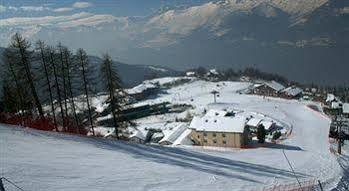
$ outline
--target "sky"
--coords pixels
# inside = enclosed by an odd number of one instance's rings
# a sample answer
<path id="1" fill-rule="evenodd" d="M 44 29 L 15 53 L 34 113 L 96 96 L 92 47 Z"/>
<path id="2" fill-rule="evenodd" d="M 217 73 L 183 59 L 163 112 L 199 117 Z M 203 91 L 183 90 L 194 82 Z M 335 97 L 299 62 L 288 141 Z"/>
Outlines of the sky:
<path id="1" fill-rule="evenodd" d="M 15 17 L 31 17 L 63 15 L 81 12 L 89 12 L 99 14 L 110 14 L 116 16 L 146 16 L 151 14 L 165 6 L 197 5 L 210 1 L 208 0 L 88 0 L 84 1 L 72 0 L 0 0 L 0 19 Z"/>

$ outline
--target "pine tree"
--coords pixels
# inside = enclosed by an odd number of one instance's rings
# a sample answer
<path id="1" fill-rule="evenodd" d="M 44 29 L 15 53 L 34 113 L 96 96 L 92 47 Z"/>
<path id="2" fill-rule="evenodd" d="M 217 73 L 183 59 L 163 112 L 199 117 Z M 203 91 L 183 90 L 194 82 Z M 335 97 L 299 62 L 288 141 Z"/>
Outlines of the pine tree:
<path id="1" fill-rule="evenodd" d="M 46 81 L 46 85 L 48 89 L 49 95 L 49 100 L 51 107 L 52 116 L 54 121 L 54 125 L 57 132 L 58 130 L 57 121 L 56 119 L 55 108 L 54 104 L 52 87 L 50 77 L 51 79 L 51 74 L 48 62 L 47 61 L 47 54 L 46 56 L 47 51 L 45 51 L 46 47 L 43 41 L 38 41 L 37 44 L 37 50 L 39 51 L 41 59 L 42 66 L 44 73 Z"/>
<path id="2" fill-rule="evenodd" d="M 117 118 L 117 111 L 120 111 L 122 108 L 122 100 L 119 94 L 119 98 L 117 94 L 117 93 L 120 93 L 122 89 L 121 82 L 116 70 L 113 66 L 113 62 L 108 54 L 107 54 L 103 56 L 103 61 L 101 65 L 101 76 L 102 80 L 106 82 L 105 85 L 105 91 L 107 91 L 109 95 L 108 100 L 110 100 L 111 110 L 112 113 L 116 137 L 118 138 L 118 128 L 119 126 Z"/>
<path id="3" fill-rule="evenodd" d="M 66 132 L 65 121 L 64 111 L 63 107 L 61 93 L 60 84 L 58 79 L 59 79 L 55 57 L 55 52 L 54 48 L 50 47 L 48 48 L 50 63 L 51 67 L 52 67 L 54 78 L 56 90 L 58 101 L 58 105 L 59 103 L 60 110 L 63 126 L 63 130 L 65 130 Z"/>
<path id="4" fill-rule="evenodd" d="M 258 126 L 257 131 L 257 138 L 259 143 L 263 143 L 265 142 L 266 132 L 264 125 L 263 126 L 262 124 Z"/>
<path id="5" fill-rule="evenodd" d="M 16 58 L 17 58 L 14 52 L 9 49 L 5 49 L 4 53 L 3 54 L 5 71 L 1 74 L 3 79 L 3 91 L 4 101 L 5 99 L 4 105 L 5 109 L 9 112 L 13 112 L 16 111 L 21 119 L 22 125 L 24 125 L 24 118 L 25 112 L 27 108 L 24 100 L 25 96 L 24 91 L 23 84 L 20 79 L 18 71 L 15 64 L 16 62 Z"/>
<path id="6" fill-rule="evenodd" d="M 20 34 L 16 33 L 12 38 L 11 40 L 11 44 L 9 48 L 15 50 L 17 54 L 18 52 L 18 57 L 20 58 L 19 62 L 19 66 L 23 68 L 24 70 L 24 74 L 27 83 L 30 89 L 31 94 L 32 98 L 41 118 L 44 118 L 44 114 L 41 103 L 40 102 L 36 87 L 34 83 L 34 76 L 31 70 L 31 66 L 30 59 L 31 53 L 29 50 L 31 45 L 30 44 L 27 40 L 20 35 Z"/>
<path id="7" fill-rule="evenodd" d="M 88 117 L 90 122 L 90 126 L 92 130 L 93 136 L 95 136 L 93 121 L 92 116 L 92 112 L 89 97 L 89 85 L 87 79 L 87 70 L 89 66 L 89 63 L 88 58 L 86 52 L 82 49 L 78 49 L 76 55 L 81 68 L 81 73 L 83 81 L 83 87 L 87 105 L 88 113 Z"/>
<path id="8" fill-rule="evenodd" d="M 79 120 L 77 115 L 75 102 L 74 99 L 73 86 L 72 82 L 73 78 L 71 71 L 74 69 L 73 65 L 71 52 L 67 49 L 69 48 L 64 47 L 63 49 L 63 53 L 65 62 L 67 81 L 67 86 L 69 97 L 70 103 L 74 117 L 77 129 L 77 133 L 80 134 L 79 124 Z"/>
<path id="9" fill-rule="evenodd" d="M 68 117 L 68 105 L 67 101 L 68 97 L 67 92 L 68 91 L 67 84 L 67 78 L 66 65 L 64 57 L 63 47 L 60 42 L 59 45 L 57 47 L 59 55 L 60 67 L 60 77 L 62 80 L 62 88 L 63 94 L 64 110 L 65 116 Z"/>

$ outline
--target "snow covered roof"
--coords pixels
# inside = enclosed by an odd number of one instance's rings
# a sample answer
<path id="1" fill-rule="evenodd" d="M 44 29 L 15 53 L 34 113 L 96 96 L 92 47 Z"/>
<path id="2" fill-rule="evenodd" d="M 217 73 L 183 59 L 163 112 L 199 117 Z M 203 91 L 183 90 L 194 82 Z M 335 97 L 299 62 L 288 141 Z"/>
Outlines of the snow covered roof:
<path id="1" fill-rule="evenodd" d="M 216 69 L 210 69 L 209 72 L 210 73 L 214 75 L 219 75 L 219 74 Z"/>
<path id="2" fill-rule="evenodd" d="M 246 125 L 253 127 L 257 127 L 260 122 L 263 120 L 259 118 L 253 118 L 255 117 L 252 118 L 248 121 Z"/>
<path id="3" fill-rule="evenodd" d="M 340 102 L 341 103 L 340 99 L 333 94 L 327 94 L 326 102 Z"/>
<path id="4" fill-rule="evenodd" d="M 330 102 L 335 100 L 335 96 L 332 94 L 327 94 L 326 102 Z"/>
<path id="5" fill-rule="evenodd" d="M 296 96 L 302 93 L 304 91 L 300 88 L 291 86 L 292 87 L 289 87 L 281 91 L 284 93 L 291 96 Z"/>
<path id="6" fill-rule="evenodd" d="M 167 141 L 167 142 L 174 143 L 182 134 L 186 129 L 187 131 L 187 126 L 186 124 L 182 124 L 178 126 L 171 131 L 171 133 L 164 133 L 165 135 L 159 142 L 159 143 Z"/>
<path id="7" fill-rule="evenodd" d="M 158 85 L 155 84 L 150 82 L 143 82 L 143 83 L 130 89 L 128 89 L 125 91 L 129 94 L 134 94 L 141 93 L 146 90 L 149 89 L 158 88 Z"/>
<path id="8" fill-rule="evenodd" d="M 349 114 L 349 103 L 344 103 L 343 106 L 343 113 L 345 114 Z"/>
<path id="9" fill-rule="evenodd" d="M 198 131 L 219 132 L 220 132 L 243 133 L 245 128 L 246 120 L 245 118 L 241 116 L 237 117 L 213 117 L 205 116 L 201 118 L 199 117 L 194 117 L 190 125 L 190 128 L 195 130 Z"/>
<path id="10" fill-rule="evenodd" d="M 274 124 L 274 122 L 267 120 L 262 120 L 259 124 L 259 125 L 263 125 L 266 130 L 269 130 Z"/>
<path id="11" fill-rule="evenodd" d="M 186 72 L 186 76 L 193 76 L 197 73 L 194 72 Z"/>
<path id="12" fill-rule="evenodd" d="M 265 82 L 264 84 L 269 87 L 277 91 L 280 91 L 284 89 L 285 87 L 281 84 L 275 81 L 270 81 L 272 82 Z"/>
<path id="13" fill-rule="evenodd" d="M 333 109 L 337 109 L 341 108 L 342 103 L 340 102 L 335 101 L 331 103 L 331 108 Z"/>
<path id="14" fill-rule="evenodd" d="M 145 136 L 141 131 L 137 130 L 133 132 L 129 137 L 129 139 L 134 138 L 138 138 L 142 140 L 145 140 L 146 137 Z"/>
<path id="15" fill-rule="evenodd" d="M 221 110 L 216 110 L 212 109 L 208 111 L 205 115 L 205 116 L 212 117 L 218 116 L 223 117 L 227 115 L 228 113 L 227 111 Z"/>

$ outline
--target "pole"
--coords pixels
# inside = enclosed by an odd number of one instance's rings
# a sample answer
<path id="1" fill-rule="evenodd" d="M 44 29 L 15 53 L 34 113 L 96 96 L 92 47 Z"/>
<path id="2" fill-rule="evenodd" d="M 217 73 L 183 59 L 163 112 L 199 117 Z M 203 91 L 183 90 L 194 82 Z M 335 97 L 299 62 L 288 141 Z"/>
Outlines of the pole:
<path id="1" fill-rule="evenodd" d="M 323 188 L 321 183 L 319 179 L 318 181 L 319 187 L 320 187 L 320 191 L 323 191 Z"/>

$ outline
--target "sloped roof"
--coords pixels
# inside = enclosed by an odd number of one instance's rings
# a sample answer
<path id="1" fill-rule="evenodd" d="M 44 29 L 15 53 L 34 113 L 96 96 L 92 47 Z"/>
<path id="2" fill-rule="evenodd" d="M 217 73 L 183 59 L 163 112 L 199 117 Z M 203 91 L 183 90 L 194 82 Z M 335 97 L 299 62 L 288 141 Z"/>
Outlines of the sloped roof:
<path id="1" fill-rule="evenodd" d="M 254 117 L 250 119 L 247 123 L 247 125 L 253 127 L 257 127 L 258 125 L 262 120 L 261 118 L 256 118 Z"/>
<path id="2" fill-rule="evenodd" d="M 263 125 L 266 130 L 268 130 L 273 126 L 274 122 L 267 120 L 262 120 L 259 124 L 259 125 Z"/>
<path id="3" fill-rule="evenodd" d="M 194 117 L 190 125 L 190 128 L 195 130 L 197 131 L 218 132 L 224 132 L 239 133 L 243 133 L 245 128 L 246 123 L 246 119 L 245 118 L 241 116 L 235 117 L 215 117 L 205 116 L 201 118 L 199 117 Z"/>
<path id="4" fill-rule="evenodd" d="M 166 133 L 164 137 L 159 141 L 159 143 L 167 141 L 167 142 L 174 143 L 178 138 L 178 136 L 179 138 L 186 129 L 187 131 L 187 126 L 186 124 L 182 124 L 173 129 L 171 133 Z"/>
<path id="5" fill-rule="evenodd" d="M 285 88 L 287 89 L 282 90 L 282 92 L 287 94 L 288 95 L 292 96 L 296 96 L 302 93 L 304 91 L 300 88 L 291 86 L 292 87 Z"/>
<path id="6" fill-rule="evenodd" d="M 280 91 L 284 89 L 285 87 L 281 84 L 275 81 L 270 81 L 272 82 L 265 82 L 264 84 L 269 87 L 275 90 L 276 91 Z"/>
<path id="7" fill-rule="evenodd" d="M 137 130 L 133 132 L 132 135 L 129 136 L 129 139 L 134 138 L 138 138 L 142 140 L 145 140 L 146 137 L 145 136 L 141 131 Z"/>

